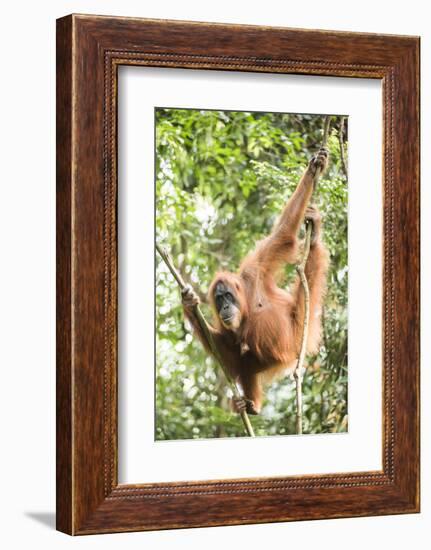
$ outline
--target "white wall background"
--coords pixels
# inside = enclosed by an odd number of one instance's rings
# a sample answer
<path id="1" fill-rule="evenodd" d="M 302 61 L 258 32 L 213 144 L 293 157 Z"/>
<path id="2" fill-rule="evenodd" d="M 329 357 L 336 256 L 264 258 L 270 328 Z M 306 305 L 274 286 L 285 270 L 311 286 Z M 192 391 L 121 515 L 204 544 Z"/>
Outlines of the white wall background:
<path id="1" fill-rule="evenodd" d="M 431 223 L 427 215 L 431 208 L 431 173 L 425 152 L 431 150 L 431 116 L 429 99 L 431 95 L 431 33 L 426 1 L 412 0 L 408 2 L 363 0 L 359 2 L 309 0 L 298 4 L 268 0 L 264 3 L 224 0 L 208 3 L 196 0 L 159 0 L 151 4 L 132 0 L 61 0 L 39 3 L 17 1 L 3 4 L 0 34 L 2 58 L 0 117 L 1 185 L 0 214 L 1 234 L 0 306 L 2 376 L 0 386 L 1 447 L 0 464 L 0 544 L 6 549 L 27 546 L 49 550 L 69 547 L 90 548 L 194 548 L 245 547 L 251 550 L 274 542 L 279 547 L 353 549 L 381 545 L 396 550 L 413 544 L 420 550 L 428 547 L 427 536 L 431 519 L 431 460 L 430 437 L 431 401 L 428 397 L 431 377 L 428 367 L 431 357 L 431 339 L 423 337 L 422 476 L 422 514 L 416 515 L 173 531 L 70 538 L 54 531 L 55 484 L 55 329 L 55 19 L 71 12 L 209 21 L 422 35 L 422 182 L 422 243 L 423 335 L 431 330 L 430 290 L 426 284 L 431 278 Z"/>

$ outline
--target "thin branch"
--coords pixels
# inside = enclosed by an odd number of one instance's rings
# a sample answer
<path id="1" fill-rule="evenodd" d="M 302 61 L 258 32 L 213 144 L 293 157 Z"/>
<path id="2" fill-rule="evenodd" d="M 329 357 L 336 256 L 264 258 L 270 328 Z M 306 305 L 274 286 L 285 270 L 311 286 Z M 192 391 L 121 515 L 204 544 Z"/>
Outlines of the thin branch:
<path id="1" fill-rule="evenodd" d="M 302 405 L 302 384 L 303 376 L 302 371 L 306 353 L 308 336 L 310 308 L 309 299 L 309 288 L 307 279 L 305 273 L 305 268 L 310 250 L 312 225 L 310 222 L 306 227 L 306 232 L 304 246 L 300 261 L 296 268 L 303 288 L 304 296 L 304 313 L 303 330 L 300 351 L 294 372 L 294 376 L 296 388 L 296 434 L 302 434 L 303 430 L 303 424 L 302 420 L 303 416 Z M 327 115 L 325 118 L 323 133 L 323 137 L 321 147 L 326 147 L 328 139 L 331 116 Z M 317 170 L 314 179 L 314 190 L 317 186 L 318 180 L 321 174 L 321 170 Z"/>
<path id="2" fill-rule="evenodd" d="M 194 286 L 192 284 L 192 283 L 190 275 L 186 272 L 184 264 L 183 264 L 179 266 L 178 265 L 178 270 L 182 278 L 186 285 Z M 203 303 L 208 304 L 208 300 L 207 293 L 206 293 L 199 288 L 194 288 L 195 291 L 199 298 L 201 303 Z"/>
<path id="3" fill-rule="evenodd" d="M 234 394 L 235 398 L 240 399 L 241 395 L 235 383 L 231 377 L 228 370 L 224 364 L 220 356 L 205 319 L 198 305 L 193 308 L 193 313 L 207 340 L 212 354 L 222 369 L 228 384 Z M 161 257 L 164 261 L 182 291 L 186 287 L 186 283 L 181 275 L 174 265 L 167 251 L 162 247 L 156 243 L 156 248 Z M 247 434 L 251 437 L 255 437 L 254 431 L 247 413 L 244 409 L 240 414 Z"/>
<path id="4" fill-rule="evenodd" d="M 329 135 L 329 132 L 331 117 L 330 115 L 327 115 L 325 118 L 323 134 L 322 143 L 322 147 L 326 147 Z"/>
<path id="5" fill-rule="evenodd" d="M 340 157 L 342 168 L 347 178 L 348 170 L 347 161 L 345 157 L 344 144 L 343 136 L 344 130 L 345 121 L 345 117 L 341 117 L 340 124 L 339 132 L 338 133 L 340 152 Z"/>
<path id="6" fill-rule="evenodd" d="M 301 260 L 296 269 L 303 287 L 304 297 L 304 312 L 303 329 L 300 352 L 294 373 L 294 377 L 296 386 L 296 434 L 302 434 L 302 381 L 303 377 L 302 372 L 306 351 L 308 335 L 309 321 L 309 287 L 305 272 L 305 266 L 309 255 L 311 239 L 312 224 L 311 223 L 307 225 L 303 252 Z"/>

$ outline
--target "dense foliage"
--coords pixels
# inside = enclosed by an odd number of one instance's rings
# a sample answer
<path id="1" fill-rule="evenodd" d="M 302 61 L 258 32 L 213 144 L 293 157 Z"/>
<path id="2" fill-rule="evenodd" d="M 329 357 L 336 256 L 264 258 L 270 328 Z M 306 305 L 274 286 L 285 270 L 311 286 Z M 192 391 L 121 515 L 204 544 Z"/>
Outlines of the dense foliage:
<path id="1" fill-rule="evenodd" d="M 190 110 L 180 109 L 156 109 L 156 220 L 157 240 L 169 249 L 176 265 L 196 290 L 200 289 L 202 301 L 215 272 L 220 269 L 236 270 L 241 259 L 253 248 L 256 241 L 267 235 L 312 155 L 322 141 L 323 117 L 315 115 Z M 244 428 L 238 415 L 230 412 L 228 392 L 221 371 L 207 355 L 184 321 L 178 286 L 158 256 L 156 262 L 156 439 L 172 439 L 244 436 Z M 344 118 L 333 116 L 331 121 L 329 170 L 321 180 L 315 198 L 324 219 L 324 239 L 330 251 L 331 263 L 324 309 L 324 335 L 319 354 L 306 360 L 308 366 L 303 385 L 304 433 L 321 433 L 347 431 L 347 180 L 346 173 L 347 125 Z M 256 435 L 295 434 L 295 384 L 289 377 L 275 382 L 268 388 L 262 415 L 251 418 Z M 201 309 L 210 322 L 212 313 L 204 302 Z M 286 270 L 286 286 L 294 274 L 291 268 Z"/>

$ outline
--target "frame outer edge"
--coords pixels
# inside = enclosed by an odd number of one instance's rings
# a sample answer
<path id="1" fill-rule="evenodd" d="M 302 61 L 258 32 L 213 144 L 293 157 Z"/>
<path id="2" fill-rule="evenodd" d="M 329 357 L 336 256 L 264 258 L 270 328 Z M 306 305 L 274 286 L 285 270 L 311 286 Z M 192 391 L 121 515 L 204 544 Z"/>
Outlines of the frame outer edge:
<path id="1" fill-rule="evenodd" d="M 420 92 L 420 38 L 413 38 L 411 48 L 401 59 L 395 70 L 396 93 L 397 101 L 394 117 L 395 121 L 395 138 L 394 157 L 401 159 L 396 165 L 396 179 L 394 183 L 397 199 L 394 206 L 395 268 L 394 294 L 395 298 L 395 325 L 398 337 L 394 343 L 394 354 L 398 356 L 396 366 L 406 365 L 395 377 L 395 401 L 403 405 L 396 408 L 395 416 L 398 452 L 395 453 L 396 462 L 397 482 L 412 512 L 419 512 L 420 508 L 420 347 L 420 174 L 419 170 L 420 152 L 420 112 L 419 108 Z"/>
<path id="2" fill-rule="evenodd" d="M 93 66 L 96 89 L 90 89 L 79 80 L 89 63 L 100 63 L 104 50 L 110 50 L 112 41 L 121 44 L 116 18 L 105 19 L 103 27 L 90 16 L 70 16 L 57 21 L 57 131 L 57 213 L 57 238 L 58 264 L 57 287 L 58 306 L 57 315 L 57 416 L 57 465 L 57 529 L 70 534 L 79 534 L 101 532 L 248 523 L 305 519 L 300 513 L 287 516 L 275 513 L 266 519 L 242 515 L 228 521 L 225 512 L 216 521 L 204 515 L 200 521 L 186 521 L 182 507 L 191 499 L 201 498 L 192 492 L 174 499 L 160 495 L 164 502 L 159 512 L 150 504 L 139 503 L 133 497 L 124 495 L 119 500 L 110 498 L 112 487 L 108 476 L 103 487 L 101 473 L 103 469 L 97 460 L 105 456 L 100 445 L 100 419 L 96 428 L 94 415 L 100 408 L 99 395 L 94 403 L 90 403 L 86 384 L 99 394 L 100 371 L 93 355 L 81 349 L 81 343 L 100 354 L 99 343 L 91 341 L 101 333 L 93 326 L 74 326 L 72 313 L 78 324 L 89 313 L 96 313 L 99 320 L 100 312 L 94 295 L 88 303 L 90 288 L 84 279 L 89 274 L 93 282 L 100 281 L 99 262 L 100 248 L 94 238 L 100 233 L 97 224 L 100 217 L 99 196 L 89 184 L 100 174 L 100 168 L 89 164 L 95 151 L 99 146 L 100 101 L 101 85 L 100 65 Z M 413 490 L 413 482 L 418 488 L 418 355 L 417 330 L 419 318 L 417 305 L 414 301 L 407 309 L 409 319 L 397 323 L 397 329 L 404 337 L 406 323 L 410 320 L 414 326 L 410 333 L 413 339 L 403 353 L 410 351 L 414 375 L 410 377 L 408 388 L 400 388 L 399 382 L 395 381 L 395 392 L 401 401 L 396 405 L 397 429 L 407 427 L 403 443 L 395 442 L 399 461 L 395 466 L 400 475 L 395 486 L 388 487 L 385 494 L 377 491 L 378 487 L 365 487 L 364 494 L 377 499 L 373 511 L 346 510 L 332 514 L 328 511 L 313 517 L 338 517 L 413 512 L 413 499 L 418 507 L 418 490 Z M 396 204 L 395 213 L 403 212 L 403 222 L 408 222 L 413 234 L 407 240 L 413 247 L 412 257 L 417 263 L 418 221 L 410 215 L 418 206 L 418 155 L 407 155 L 407 164 L 414 173 L 410 196 L 401 185 L 402 179 L 397 173 L 398 191 L 403 190 L 409 200 L 407 206 Z M 400 42 L 399 37 L 380 35 L 389 40 L 386 68 L 401 68 L 407 59 L 418 61 L 418 39 L 406 37 Z M 398 268 L 414 287 L 412 297 L 416 298 L 418 286 L 416 265 L 409 270 L 399 252 L 402 239 L 397 232 L 395 261 Z M 84 230 L 88 205 L 95 207 L 95 221 L 91 226 L 91 238 L 88 247 L 83 246 Z M 111 435 L 116 433 L 116 426 L 111 425 L 111 410 L 102 425 L 109 446 L 114 442 Z M 414 70 L 409 72 L 411 79 L 402 88 L 413 93 L 415 101 L 418 94 L 418 75 Z M 396 95 L 396 102 L 403 102 L 403 109 L 418 122 L 418 111 L 411 108 L 412 100 L 404 101 L 402 95 Z M 371 36 L 360 56 L 366 61 L 366 55 L 379 35 Z M 146 37 L 133 42 L 135 51 L 145 51 Z M 81 140 L 93 138 L 92 131 L 96 136 L 97 144 L 90 143 L 85 152 Z M 358 68 L 351 75 L 366 77 L 370 74 Z M 406 300 L 405 283 L 395 289 Z M 359 493 L 353 487 L 342 493 L 357 497 Z M 166 21 L 153 22 L 161 28 L 166 29 Z M 321 73 L 335 75 L 335 70 L 331 67 Z M 217 505 L 226 503 L 226 497 L 217 498 Z M 169 511 L 171 515 L 166 523 L 161 516 Z M 414 124 L 409 124 L 410 136 L 415 135 Z M 402 132 L 399 119 L 395 116 L 398 132 Z M 76 374 L 75 405 L 73 399 L 74 378 Z M 115 398 L 115 392 L 108 391 L 105 397 Z M 96 107 L 93 118 L 87 112 L 92 107 Z M 401 151 L 398 145 L 393 152 L 394 158 Z M 73 338 L 78 353 L 73 357 Z M 97 252 L 97 261 L 91 256 L 89 252 Z M 73 121 L 75 106 L 77 110 L 75 125 Z M 418 150 L 418 144 L 412 144 L 413 151 Z M 96 460 L 89 469 L 88 460 Z M 80 260 L 73 268 L 74 257 Z M 352 39 L 360 37 L 364 35 L 352 34 Z M 233 70 L 250 70 L 239 66 Z M 238 500 L 240 496 L 232 494 L 231 498 Z M 58 58 L 64 55 L 63 66 Z M 328 60 L 332 56 L 328 45 Z M 400 170 L 401 159 L 395 165 Z M 97 267 L 97 273 L 87 270 Z M 408 402 L 413 407 L 405 411 Z M 406 474 L 402 470 L 403 463 L 407 469 Z M 148 516 L 156 514 L 153 522 Z M 280 499 L 288 498 L 280 492 Z M 74 60 L 74 55 L 79 53 L 79 59 Z M 235 31 L 240 32 L 242 27 L 238 26 Z M 402 381 L 406 378 L 404 367 Z M 94 331 L 85 333 L 85 328 Z M 404 459 L 401 451 L 407 452 Z M 191 49 L 196 47 L 192 40 Z M 194 68 L 201 68 L 197 62 Z M 82 171 L 81 162 L 85 165 Z"/>
<path id="3" fill-rule="evenodd" d="M 56 148 L 56 264 L 56 529 L 67 534 L 74 534 L 73 474 L 73 412 L 72 317 L 72 162 L 73 133 L 72 124 L 73 84 L 72 80 L 73 16 L 67 16 L 56 21 Z"/>

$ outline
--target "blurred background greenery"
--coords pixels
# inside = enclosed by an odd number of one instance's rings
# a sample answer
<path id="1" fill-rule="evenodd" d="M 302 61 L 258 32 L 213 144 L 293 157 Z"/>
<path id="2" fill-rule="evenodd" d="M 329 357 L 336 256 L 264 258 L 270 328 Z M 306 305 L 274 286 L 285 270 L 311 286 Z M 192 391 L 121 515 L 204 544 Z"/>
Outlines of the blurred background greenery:
<path id="1" fill-rule="evenodd" d="M 200 294 L 204 314 L 211 322 L 211 313 L 206 302 L 206 292 L 215 272 L 220 269 L 236 271 L 242 258 L 253 248 L 256 242 L 268 234 L 311 157 L 318 149 L 322 140 L 324 117 L 317 115 L 172 109 L 157 108 L 156 116 L 156 239 L 170 250 L 175 266 Z M 230 411 L 228 390 L 222 373 L 197 340 L 184 320 L 178 287 L 161 259 L 156 256 L 156 440 L 245 436 L 240 417 Z M 318 355 L 306 358 L 307 369 L 303 384 L 304 433 L 342 432 L 347 430 L 347 155 L 347 118 L 333 115 L 328 145 L 330 152 L 330 166 L 319 185 L 314 201 L 320 207 L 324 223 L 324 239 L 330 251 L 331 261 L 323 317 L 323 338 Z M 293 380 L 286 377 L 268 386 L 262 414 L 251 419 L 256 435 L 295 434 L 295 392 Z M 291 267 L 286 269 L 286 286 L 295 274 Z"/>

